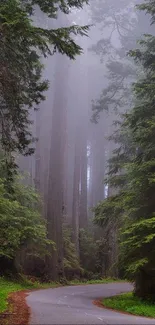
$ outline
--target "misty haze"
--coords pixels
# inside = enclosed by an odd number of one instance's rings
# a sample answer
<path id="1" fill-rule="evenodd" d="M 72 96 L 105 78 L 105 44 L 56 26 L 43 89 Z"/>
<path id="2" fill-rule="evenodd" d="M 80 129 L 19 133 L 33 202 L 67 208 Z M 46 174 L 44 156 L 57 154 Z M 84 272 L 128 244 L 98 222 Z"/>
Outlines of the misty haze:
<path id="1" fill-rule="evenodd" d="M 20 325 L 35 324 L 154 324 L 155 314 L 155 68 L 155 0 L 0 0 L 0 161 L 0 314 L 3 325 L 7 323 Z"/>

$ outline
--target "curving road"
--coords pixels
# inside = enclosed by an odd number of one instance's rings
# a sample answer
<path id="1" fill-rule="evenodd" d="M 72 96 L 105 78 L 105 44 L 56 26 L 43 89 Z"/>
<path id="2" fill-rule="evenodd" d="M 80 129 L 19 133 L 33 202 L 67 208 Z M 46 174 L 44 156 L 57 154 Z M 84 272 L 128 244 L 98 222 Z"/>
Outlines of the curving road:
<path id="1" fill-rule="evenodd" d="M 114 295 L 132 290 L 132 285 L 125 283 L 113 283 L 109 284 L 86 285 L 63 287 L 52 289 L 47 289 L 31 292 L 27 298 L 27 303 L 31 309 L 31 313 L 30 324 L 41 325 L 64 324 L 134 324 L 155 324 L 155 320 L 134 316 L 127 315 L 112 311 L 107 309 L 103 309 L 93 305 L 93 300 L 100 298 Z"/>

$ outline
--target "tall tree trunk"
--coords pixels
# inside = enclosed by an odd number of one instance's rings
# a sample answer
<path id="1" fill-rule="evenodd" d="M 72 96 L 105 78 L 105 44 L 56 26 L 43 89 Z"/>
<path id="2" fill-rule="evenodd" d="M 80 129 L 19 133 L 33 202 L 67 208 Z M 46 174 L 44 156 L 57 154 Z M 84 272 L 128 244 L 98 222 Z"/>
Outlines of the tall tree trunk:
<path id="1" fill-rule="evenodd" d="M 155 271 L 153 267 L 152 269 L 152 265 L 146 265 L 148 266 L 141 267 L 141 269 L 137 272 L 135 282 L 134 292 L 137 297 L 146 301 L 148 300 L 150 302 L 151 300 L 154 304 L 155 298 Z"/>
<path id="2" fill-rule="evenodd" d="M 85 133 L 81 140 L 81 164 L 80 183 L 81 187 L 80 196 L 80 207 L 79 224 L 80 228 L 84 228 L 84 230 L 87 226 L 88 221 L 87 218 L 87 137 Z"/>
<path id="3" fill-rule="evenodd" d="M 41 125 L 41 113 L 42 112 L 38 111 L 36 113 L 36 134 L 37 140 L 35 154 L 35 185 L 36 189 L 40 192 L 40 182 L 41 166 L 41 157 L 40 148 L 41 150 L 40 145 L 40 139 L 41 131 L 40 133 Z"/>
<path id="4" fill-rule="evenodd" d="M 79 255 L 79 217 L 80 199 L 80 143 L 78 135 L 78 128 L 76 132 L 75 147 L 75 153 L 74 170 L 73 189 L 73 197 L 72 216 L 72 239 L 74 244 L 75 244 L 77 255 Z"/>
<path id="5" fill-rule="evenodd" d="M 64 114 L 63 110 L 65 105 L 64 96 L 65 92 L 66 74 L 66 70 L 67 66 L 66 61 L 60 54 L 57 58 L 56 67 L 55 88 L 52 118 L 51 143 L 50 157 L 49 172 L 48 193 L 47 214 L 47 224 L 48 238 L 56 243 L 56 250 L 52 249 L 50 250 L 51 256 L 47 260 L 47 270 L 49 278 L 53 280 L 58 280 L 59 276 L 63 276 L 63 241 L 62 230 L 63 208 L 63 196 L 64 156 L 64 137 L 63 139 L 64 131 Z"/>

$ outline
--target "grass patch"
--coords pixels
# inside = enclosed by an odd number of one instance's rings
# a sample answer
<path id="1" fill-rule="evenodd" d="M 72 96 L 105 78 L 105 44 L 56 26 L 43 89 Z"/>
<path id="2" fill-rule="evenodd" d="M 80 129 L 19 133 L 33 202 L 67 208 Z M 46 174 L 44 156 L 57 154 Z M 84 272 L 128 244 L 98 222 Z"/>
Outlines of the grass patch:
<path id="1" fill-rule="evenodd" d="M 82 280 L 84 281 L 78 280 L 73 280 L 69 282 L 70 285 L 91 284 L 106 284 L 116 282 L 127 282 L 124 280 L 122 280 L 114 278 L 102 278 L 104 279 L 90 280 Z"/>
<path id="2" fill-rule="evenodd" d="M 143 301 L 133 295 L 133 293 L 127 293 L 108 298 L 104 298 L 102 301 L 103 306 L 111 308 L 117 310 L 122 311 L 136 315 L 141 316 L 150 317 L 155 318 L 155 304 Z"/>
<path id="3" fill-rule="evenodd" d="M 22 281 L 18 282 L 9 280 L 2 277 L 0 277 L 0 313 L 4 312 L 7 310 L 8 304 L 7 298 L 10 293 L 24 290 L 37 289 L 41 289 L 55 287 L 59 284 L 53 283 L 49 283 L 41 284 L 38 282 L 36 282 L 32 283 L 31 281 L 24 279 Z"/>

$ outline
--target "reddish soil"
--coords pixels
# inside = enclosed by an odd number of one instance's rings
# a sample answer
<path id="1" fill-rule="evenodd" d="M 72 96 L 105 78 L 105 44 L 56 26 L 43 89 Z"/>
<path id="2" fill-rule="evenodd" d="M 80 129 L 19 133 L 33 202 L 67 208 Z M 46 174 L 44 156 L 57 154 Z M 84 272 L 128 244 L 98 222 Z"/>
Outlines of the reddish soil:
<path id="1" fill-rule="evenodd" d="M 99 307 L 104 308 L 103 303 L 102 305 L 102 300 L 97 300 L 93 301 L 93 304 Z"/>
<path id="2" fill-rule="evenodd" d="M 26 297 L 28 293 L 28 291 L 18 291 L 20 292 L 16 292 L 9 295 L 9 300 L 8 298 L 9 303 L 9 307 L 7 312 L 2 313 L 0 316 L 0 325 L 8 325 L 6 324 L 13 325 L 28 325 L 30 313 L 30 310 L 26 303 Z"/>

